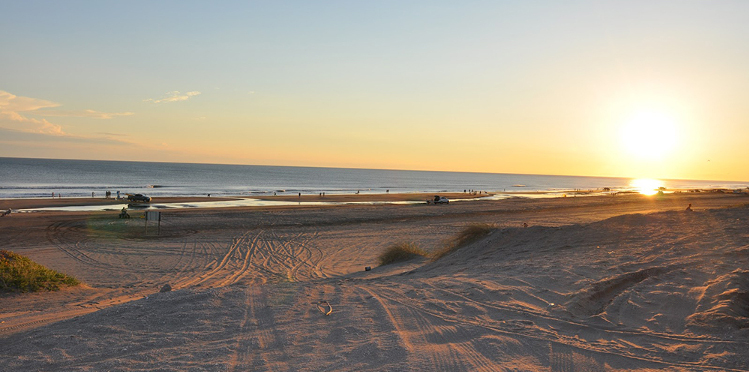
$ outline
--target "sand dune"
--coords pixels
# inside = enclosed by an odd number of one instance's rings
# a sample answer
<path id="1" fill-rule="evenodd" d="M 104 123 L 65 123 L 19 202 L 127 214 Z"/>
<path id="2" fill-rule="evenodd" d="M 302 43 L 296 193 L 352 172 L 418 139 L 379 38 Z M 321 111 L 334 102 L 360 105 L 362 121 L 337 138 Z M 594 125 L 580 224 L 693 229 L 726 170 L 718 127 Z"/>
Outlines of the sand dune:
<path id="1" fill-rule="evenodd" d="M 472 202 L 448 207 L 392 206 L 273 210 L 211 211 L 172 214 L 161 237 L 139 235 L 142 221 L 131 226 L 97 214 L 44 215 L 19 224 L 28 227 L 26 235 L 0 228 L 5 237 L 16 237 L 10 248 L 82 278 L 89 286 L 55 293 L 2 297 L 0 368 L 4 370 L 207 370 L 211 371 L 278 370 L 486 371 L 713 370 L 745 370 L 749 364 L 749 234 L 746 229 L 749 213 L 745 198 L 734 196 L 647 198 L 635 196 L 624 198 L 598 198 Z M 362 271 L 364 266 L 374 266 L 378 252 L 393 242 L 412 241 L 431 251 L 470 222 L 489 222 L 499 226 L 492 234 L 435 262 L 424 259 Z M 158 289 L 168 282 L 176 291 L 158 294 Z M 329 315 L 317 305 L 325 300 L 333 310 Z M 682 210 L 687 201 L 697 206 L 695 213 Z"/>

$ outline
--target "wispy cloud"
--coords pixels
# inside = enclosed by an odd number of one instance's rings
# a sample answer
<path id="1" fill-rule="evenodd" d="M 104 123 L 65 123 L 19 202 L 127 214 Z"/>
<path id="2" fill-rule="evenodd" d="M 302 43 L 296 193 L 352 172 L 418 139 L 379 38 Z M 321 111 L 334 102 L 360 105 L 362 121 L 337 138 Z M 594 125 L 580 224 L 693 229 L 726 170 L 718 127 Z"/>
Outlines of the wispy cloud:
<path id="1" fill-rule="evenodd" d="M 59 107 L 59 103 L 28 97 L 20 97 L 4 91 L 0 91 L 0 124 L 5 124 L 14 127 L 20 127 L 22 131 L 27 131 L 35 133 L 42 133 L 60 136 L 65 135 L 60 126 L 49 122 L 45 119 L 38 119 L 26 117 L 22 113 L 36 111 L 43 108 Z"/>
<path id="2" fill-rule="evenodd" d="M 28 133 L 62 137 L 66 137 L 70 140 L 80 142 L 89 141 L 100 142 L 105 139 L 94 137 L 80 137 L 72 136 L 64 132 L 61 126 L 50 122 L 44 118 L 38 119 L 30 116 L 84 117 L 88 118 L 109 119 L 119 116 L 127 116 L 135 114 L 131 112 L 115 113 L 100 112 L 93 110 L 48 110 L 62 105 L 59 103 L 35 98 L 18 96 L 5 91 L 0 91 L 0 128 L 16 134 L 12 137 L 20 138 L 20 133 Z"/>
<path id="3" fill-rule="evenodd" d="M 107 119 L 111 119 L 115 117 L 126 116 L 130 116 L 135 114 L 132 112 L 112 113 L 100 112 L 93 110 L 88 109 L 86 110 L 77 111 L 71 110 L 41 110 L 34 113 L 42 116 L 63 117 L 81 117 L 86 118 Z"/>
<path id="4" fill-rule="evenodd" d="M 53 143 L 67 143 L 90 144 L 117 145 L 132 145 L 131 142 L 114 138 L 107 136 L 80 136 L 65 134 L 59 134 L 39 132 L 31 132 L 0 127 L 0 143 L 34 143 L 38 144 Z"/>
<path id="5" fill-rule="evenodd" d="M 168 92 L 165 96 L 158 99 L 149 98 L 144 100 L 146 102 L 158 103 L 171 102 L 185 101 L 189 99 L 194 96 L 200 95 L 202 93 L 198 91 L 193 91 L 187 92 L 183 94 L 178 91 L 171 91 L 173 92 Z"/>
<path id="6" fill-rule="evenodd" d="M 34 98 L 17 96 L 5 91 L 0 91 L 0 112 L 22 112 L 38 110 L 38 109 L 52 107 L 59 107 L 61 104 L 49 101 Z"/>

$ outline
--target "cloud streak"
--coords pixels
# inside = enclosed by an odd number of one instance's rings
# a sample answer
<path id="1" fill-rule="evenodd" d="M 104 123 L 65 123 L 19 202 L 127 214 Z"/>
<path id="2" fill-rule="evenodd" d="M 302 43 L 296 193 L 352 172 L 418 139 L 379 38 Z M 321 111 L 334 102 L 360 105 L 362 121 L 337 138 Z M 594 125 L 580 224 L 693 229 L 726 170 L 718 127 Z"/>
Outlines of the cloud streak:
<path id="1" fill-rule="evenodd" d="M 42 116 L 63 117 L 79 117 L 86 118 L 107 119 L 111 119 L 115 117 L 128 116 L 134 115 L 134 113 L 132 112 L 112 113 L 100 112 L 93 110 L 88 109 L 86 110 L 77 111 L 69 110 L 41 110 L 35 113 Z"/>
<path id="2" fill-rule="evenodd" d="M 161 103 L 174 102 L 185 101 L 193 97 L 202 94 L 198 91 L 193 91 L 187 92 L 183 94 L 178 91 L 173 91 L 167 93 L 164 97 L 157 99 L 150 98 L 144 100 L 144 102 Z"/>
<path id="3" fill-rule="evenodd" d="M 47 110 L 47 109 L 59 107 L 60 103 L 28 97 L 17 96 L 5 91 L 0 91 L 0 129 L 4 129 L 14 133 L 21 132 L 48 135 L 61 137 L 65 136 L 76 139 L 78 142 L 83 141 L 86 137 L 79 137 L 71 136 L 63 131 L 61 126 L 50 122 L 44 118 L 40 119 L 27 116 L 30 115 L 68 117 L 83 117 L 101 119 L 109 119 L 119 116 L 127 116 L 135 114 L 131 112 L 117 113 L 108 113 L 91 110 L 82 110 L 78 111 L 68 110 Z"/>
<path id="4" fill-rule="evenodd" d="M 59 103 L 27 97 L 20 97 L 4 91 L 0 91 L 0 124 L 4 124 L 16 127 L 21 126 L 23 130 L 35 133 L 40 133 L 59 136 L 65 135 L 61 126 L 51 123 L 45 119 L 28 118 L 20 113 L 30 112 L 45 108 L 58 107 Z"/>
<path id="5" fill-rule="evenodd" d="M 49 101 L 27 97 L 20 97 L 4 91 L 0 91 L 0 112 L 22 112 L 33 111 L 44 108 L 59 107 L 61 104 Z"/>
<path id="6" fill-rule="evenodd" d="M 39 132 L 31 132 L 0 127 L 0 143 L 12 144 L 13 143 L 33 143 L 37 144 L 54 143 L 67 143 L 90 144 L 117 145 L 132 145 L 131 142 L 104 136 L 98 137 L 92 137 L 69 135 L 65 134 L 61 135 Z"/>

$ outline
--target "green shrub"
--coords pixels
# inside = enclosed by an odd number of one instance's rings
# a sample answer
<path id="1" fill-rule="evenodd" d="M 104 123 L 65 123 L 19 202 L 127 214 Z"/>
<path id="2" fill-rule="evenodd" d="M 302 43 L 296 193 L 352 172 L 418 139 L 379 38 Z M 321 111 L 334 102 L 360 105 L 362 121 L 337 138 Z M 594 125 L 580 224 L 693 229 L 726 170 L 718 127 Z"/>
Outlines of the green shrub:
<path id="1" fill-rule="evenodd" d="M 389 264 L 408 260 L 420 256 L 424 257 L 428 254 L 414 243 L 406 242 L 404 243 L 400 243 L 394 244 L 387 248 L 379 257 L 380 266 Z"/>
<path id="2" fill-rule="evenodd" d="M 74 278 L 69 276 L 47 268 L 34 262 L 28 258 L 6 250 L 0 250 L 0 292 L 33 292 L 44 290 L 54 291 L 59 290 L 61 286 L 75 286 L 81 283 Z"/>
<path id="3" fill-rule="evenodd" d="M 433 252 L 432 255 L 432 259 L 436 260 L 467 245 L 480 239 L 492 232 L 496 228 L 493 224 L 479 223 L 468 225 L 468 226 L 462 230 L 454 237 L 446 242 L 442 248 Z"/>

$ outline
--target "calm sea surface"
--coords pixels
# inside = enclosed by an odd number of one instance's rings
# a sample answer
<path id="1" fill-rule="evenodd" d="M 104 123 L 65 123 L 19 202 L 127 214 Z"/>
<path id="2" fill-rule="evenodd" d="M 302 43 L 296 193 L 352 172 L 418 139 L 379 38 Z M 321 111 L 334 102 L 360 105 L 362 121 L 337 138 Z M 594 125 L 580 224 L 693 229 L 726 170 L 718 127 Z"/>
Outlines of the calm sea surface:
<path id="1" fill-rule="evenodd" d="M 460 192 L 464 190 L 503 191 L 543 191 L 610 188 L 614 190 L 631 190 L 629 178 L 615 178 L 478 173 L 328 168 L 236 165 L 71 160 L 12 158 L 0 158 L 0 198 L 51 197 L 52 193 L 66 197 L 101 196 L 107 191 L 126 193 L 142 193 L 150 196 L 259 195 L 278 194 L 356 193 L 383 193 L 387 191 L 398 193 L 421 192 Z M 709 181 L 663 180 L 666 188 L 707 188 L 712 187 L 745 188 L 749 183 Z"/>

